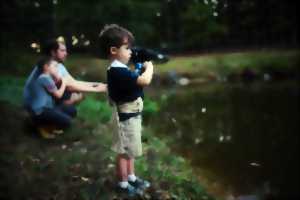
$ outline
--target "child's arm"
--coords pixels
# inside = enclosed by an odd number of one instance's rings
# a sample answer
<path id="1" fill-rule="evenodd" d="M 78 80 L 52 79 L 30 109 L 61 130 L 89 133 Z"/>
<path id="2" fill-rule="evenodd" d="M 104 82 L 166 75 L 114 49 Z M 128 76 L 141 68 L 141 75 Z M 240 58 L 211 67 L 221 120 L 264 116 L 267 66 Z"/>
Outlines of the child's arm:
<path id="1" fill-rule="evenodd" d="M 152 62 L 145 62 L 143 65 L 145 69 L 145 70 L 137 79 L 137 84 L 141 86 L 145 86 L 150 84 L 152 79 L 153 73 L 153 66 Z"/>
<path id="2" fill-rule="evenodd" d="M 59 89 L 53 91 L 49 91 L 54 97 L 58 99 L 62 97 L 66 88 L 66 82 L 65 78 L 61 78 L 61 84 Z"/>

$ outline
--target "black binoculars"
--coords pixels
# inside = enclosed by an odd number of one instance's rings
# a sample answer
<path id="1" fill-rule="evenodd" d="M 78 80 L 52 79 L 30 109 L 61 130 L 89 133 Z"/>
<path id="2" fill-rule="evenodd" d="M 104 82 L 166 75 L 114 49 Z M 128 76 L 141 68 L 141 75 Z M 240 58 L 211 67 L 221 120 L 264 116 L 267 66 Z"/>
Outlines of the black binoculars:
<path id="1" fill-rule="evenodd" d="M 135 68 L 135 71 L 140 74 L 142 73 L 142 67 L 144 62 L 147 61 L 153 61 L 159 63 L 164 63 L 169 61 L 169 57 L 165 55 L 151 49 L 143 48 L 139 47 L 135 47 L 131 49 L 132 51 L 130 62 L 134 64 Z"/>

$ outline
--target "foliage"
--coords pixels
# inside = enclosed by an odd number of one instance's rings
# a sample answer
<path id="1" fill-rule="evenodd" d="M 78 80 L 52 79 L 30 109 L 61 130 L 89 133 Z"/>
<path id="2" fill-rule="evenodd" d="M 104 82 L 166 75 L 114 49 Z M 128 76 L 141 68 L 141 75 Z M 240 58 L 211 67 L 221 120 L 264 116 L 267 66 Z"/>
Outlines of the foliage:
<path id="1" fill-rule="evenodd" d="M 184 1 L 174 0 L 155 0 L 149 1 L 131 0 L 127 1 L 117 0 L 106 1 L 102 0 L 92 0 L 88 1 L 80 0 L 75 1 L 67 0 L 62 1 L 44 0 L 29 0 L 23 1 L 12 0 L 8 1 L 1 1 L 1 17 L 3 25 L 7 30 L 0 33 L 0 39 L 2 46 L 1 55 L 5 54 L 8 50 L 12 52 L 18 49 L 29 52 L 30 44 L 34 42 L 40 43 L 51 37 L 64 36 L 71 49 L 80 52 L 98 52 L 97 40 L 100 31 L 105 24 L 116 23 L 126 27 L 133 32 L 139 45 L 182 52 L 183 49 L 200 50 L 211 48 L 232 48 L 248 46 L 297 46 L 298 42 L 297 17 L 297 7 L 295 3 L 273 0 L 264 1 L 256 0 L 242 0 L 238 1 L 232 0 L 221 1 L 209 0 L 188 0 Z M 76 37 L 79 42 L 73 43 Z"/>
<path id="2" fill-rule="evenodd" d="M 24 76 L 29 73 L 32 70 L 38 59 L 39 55 L 32 52 L 28 53 L 24 53 L 24 51 L 20 50 L 21 49 L 15 50 L 8 49 L 0 55 L 0 69 L 1 73 L 6 75 L 9 74 L 13 74 L 19 76 Z"/>
<path id="3" fill-rule="evenodd" d="M 22 105 L 23 92 L 23 88 L 25 83 L 25 79 L 23 78 L 18 78 L 10 76 L 1 76 L 0 79 L 0 90 L 1 92 L 0 97 L 0 101 L 6 101 L 12 103 L 10 104 L 18 105 Z"/>
<path id="4" fill-rule="evenodd" d="M 216 38 L 220 38 L 220 36 L 224 35 L 225 29 L 224 25 L 218 23 L 216 16 L 212 15 L 216 12 L 211 4 L 208 5 L 199 3 L 198 1 L 194 1 L 188 5 L 187 9 L 182 13 L 182 28 L 186 37 L 185 44 L 188 48 L 201 49 L 201 47 L 205 47 L 212 43 Z"/>
<path id="5" fill-rule="evenodd" d="M 135 33 L 138 42 L 143 43 L 148 40 L 152 42 L 151 39 L 155 33 L 155 27 L 151 23 L 155 18 L 155 12 L 159 10 L 159 1 L 141 2 L 137 0 L 125 1 L 118 0 L 106 1 L 92 1 L 86 4 L 85 1 L 80 0 L 75 2 L 71 1 L 63 1 L 57 6 L 58 28 L 60 30 L 61 34 L 67 36 L 71 33 L 79 38 L 81 34 L 84 34 L 86 38 L 92 41 L 92 47 L 97 50 L 97 39 L 101 29 L 105 24 L 116 23 L 126 27 Z M 73 19 L 78 13 L 81 13 L 80 18 Z M 74 28 L 76 27 L 85 27 L 84 31 Z M 142 21 L 147 23 L 139 23 Z M 71 12 L 66 12 L 67 9 Z"/>
<path id="6" fill-rule="evenodd" d="M 144 106 L 143 115 L 146 117 L 150 117 L 158 113 L 159 109 L 159 107 L 158 103 L 146 97 L 144 100 Z"/>
<path id="7" fill-rule="evenodd" d="M 96 99 L 94 96 L 94 98 L 90 95 L 89 95 L 85 97 L 85 100 L 78 105 L 78 109 L 79 117 L 84 120 L 91 123 L 104 122 L 104 123 L 109 121 L 111 117 L 112 110 L 105 99 L 104 100 Z"/>

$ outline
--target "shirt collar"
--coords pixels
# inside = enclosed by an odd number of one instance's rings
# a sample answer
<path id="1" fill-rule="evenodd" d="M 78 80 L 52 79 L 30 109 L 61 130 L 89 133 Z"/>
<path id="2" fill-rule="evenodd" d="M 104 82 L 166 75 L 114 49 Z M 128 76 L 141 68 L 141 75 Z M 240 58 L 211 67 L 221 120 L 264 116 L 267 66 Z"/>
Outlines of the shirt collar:
<path id="1" fill-rule="evenodd" d="M 128 68 L 128 66 L 124 64 L 117 60 L 114 60 L 111 64 L 109 68 L 112 67 L 126 68 Z"/>

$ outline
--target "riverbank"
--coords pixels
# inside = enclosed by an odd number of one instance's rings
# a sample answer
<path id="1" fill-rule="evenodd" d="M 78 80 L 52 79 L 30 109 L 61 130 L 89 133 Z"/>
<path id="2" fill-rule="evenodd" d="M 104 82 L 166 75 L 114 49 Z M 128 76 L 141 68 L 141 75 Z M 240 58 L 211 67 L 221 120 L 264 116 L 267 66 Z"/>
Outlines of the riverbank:
<path id="1" fill-rule="evenodd" d="M 1 137 L 0 144 L 0 173 L 1 177 L 0 190 L 0 199 L 57 199 L 61 200 L 80 199 L 88 200 L 95 199 L 126 199 L 126 196 L 118 194 L 115 190 L 115 165 L 114 154 L 110 149 L 112 130 L 110 122 L 111 111 L 107 103 L 104 95 L 88 95 L 85 101 L 79 105 L 79 115 L 72 128 L 53 140 L 41 139 L 28 119 L 28 115 L 21 107 L 21 99 L 24 80 L 13 77 L 2 78 L 0 80 L 0 88 L 2 92 L 0 98 L 1 121 L 3 122 L 0 128 Z M 143 157 L 136 160 L 136 170 L 139 175 L 151 181 L 152 187 L 141 197 L 135 199 L 196 199 L 215 200 L 205 190 L 194 176 L 189 162 L 182 157 L 171 152 L 165 139 L 154 136 L 152 127 L 145 125 L 143 133 Z M 155 111 L 156 104 L 148 99 L 145 106 L 145 112 L 148 116 Z"/>

